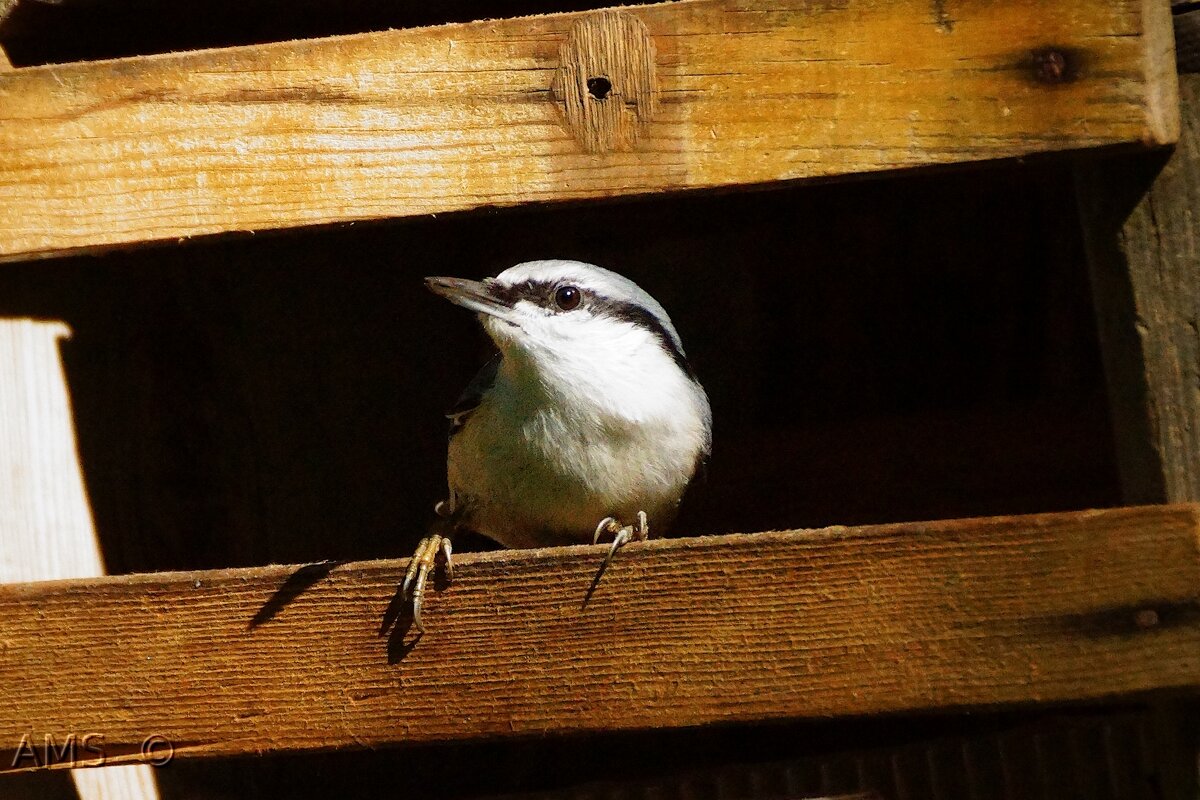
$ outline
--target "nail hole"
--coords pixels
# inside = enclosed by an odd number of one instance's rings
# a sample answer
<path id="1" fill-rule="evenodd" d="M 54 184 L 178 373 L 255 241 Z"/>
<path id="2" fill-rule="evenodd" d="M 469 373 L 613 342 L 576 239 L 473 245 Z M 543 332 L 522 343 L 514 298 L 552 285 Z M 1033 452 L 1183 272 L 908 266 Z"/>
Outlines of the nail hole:
<path id="1" fill-rule="evenodd" d="M 1150 628 L 1159 624 L 1159 615 L 1154 609 L 1141 609 L 1135 615 L 1135 624 L 1141 628 Z"/>
<path id="2" fill-rule="evenodd" d="M 1060 84 L 1072 81 L 1077 77 L 1078 67 L 1077 58 L 1069 49 L 1052 47 L 1037 50 L 1033 52 L 1033 61 L 1035 76 L 1038 81 L 1045 84 Z"/>
<path id="3" fill-rule="evenodd" d="M 604 100 L 612 90 L 612 84 L 608 78 L 601 76 L 599 77 L 587 78 L 586 85 L 589 93 L 595 98 L 599 100 Z"/>

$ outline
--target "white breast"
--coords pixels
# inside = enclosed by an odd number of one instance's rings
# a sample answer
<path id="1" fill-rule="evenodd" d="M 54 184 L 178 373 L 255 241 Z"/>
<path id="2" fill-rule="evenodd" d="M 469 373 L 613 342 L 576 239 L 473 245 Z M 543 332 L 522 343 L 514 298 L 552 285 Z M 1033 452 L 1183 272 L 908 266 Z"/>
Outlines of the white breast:
<path id="1" fill-rule="evenodd" d="M 531 359 L 507 355 L 490 392 L 450 443 L 448 469 L 451 492 L 467 526 L 509 547 L 532 547 L 588 541 L 601 518 L 611 515 L 629 524 L 640 509 L 648 513 L 652 530 L 669 525 L 683 493 L 710 441 L 710 411 L 703 389 L 680 370 L 666 353 L 654 347 L 638 349 L 638 357 L 557 359 L 553 354 L 533 354 Z M 614 348 L 628 354 L 628 342 Z M 594 368 L 597 363 L 611 366 L 600 371 Z"/>

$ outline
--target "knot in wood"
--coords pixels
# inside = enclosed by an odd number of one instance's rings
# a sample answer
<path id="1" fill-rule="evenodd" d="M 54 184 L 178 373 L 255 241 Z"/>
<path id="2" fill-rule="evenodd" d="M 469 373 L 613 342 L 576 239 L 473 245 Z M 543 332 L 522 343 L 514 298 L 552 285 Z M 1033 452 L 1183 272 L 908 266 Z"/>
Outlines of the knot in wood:
<path id="1" fill-rule="evenodd" d="M 602 153 L 632 149 L 643 129 L 657 110 L 658 94 L 654 44 L 644 23 L 634 15 L 623 11 L 608 10 L 586 15 L 573 26 L 560 50 L 560 64 L 551 87 L 553 95 L 563 110 L 567 126 L 587 152 Z"/>

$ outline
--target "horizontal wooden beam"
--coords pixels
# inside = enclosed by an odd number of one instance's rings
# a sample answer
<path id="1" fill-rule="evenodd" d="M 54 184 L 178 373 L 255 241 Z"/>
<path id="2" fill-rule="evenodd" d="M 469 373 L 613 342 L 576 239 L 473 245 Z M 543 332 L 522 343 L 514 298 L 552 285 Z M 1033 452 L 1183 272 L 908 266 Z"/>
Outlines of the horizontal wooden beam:
<path id="1" fill-rule="evenodd" d="M 436 213 L 485 206 L 733 186 L 1024 156 L 1043 152 L 1172 142 L 1178 134 L 1170 12 L 1166 0 L 1021 0 L 948 6 L 920 0 L 685 0 L 675 3 L 454 25 L 250 47 L 16 70 L 0 75 L 0 258 L 20 258 L 215 233 Z"/>
<path id="2" fill-rule="evenodd" d="M 1200 682 L 1200 506 L 1172 506 L 654 541 L 624 549 L 585 605 L 602 546 L 460 555 L 454 583 L 428 595 L 425 636 L 416 637 L 395 593 L 407 560 L 145 575 L 0 586 L 0 676 L 7 700 L 0 708 L 0 769 L 45 767 L 44 737 L 94 736 L 108 763 L 140 759 L 147 736 L 171 743 L 176 758 L 586 731 L 693 726 L 709 723 L 1072 701 L 1157 690 L 1194 690 Z"/>

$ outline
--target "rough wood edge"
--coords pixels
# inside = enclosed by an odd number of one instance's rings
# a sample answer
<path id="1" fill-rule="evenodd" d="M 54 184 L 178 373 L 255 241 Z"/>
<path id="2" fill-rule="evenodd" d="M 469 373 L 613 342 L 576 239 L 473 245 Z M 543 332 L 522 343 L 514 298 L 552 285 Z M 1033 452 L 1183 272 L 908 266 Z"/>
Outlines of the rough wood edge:
<path id="1" fill-rule="evenodd" d="M 1176 67 L 1174 23 L 1171 6 L 1161 0 L 1143 0 L 1144 27 L 1147 41 L 1145 53 L 1148 84 L 1147 101 L 1148 145 L 1172 145 L 1179 139 L 1181 123 L 1179 105 L 1178 77 Z"/>

